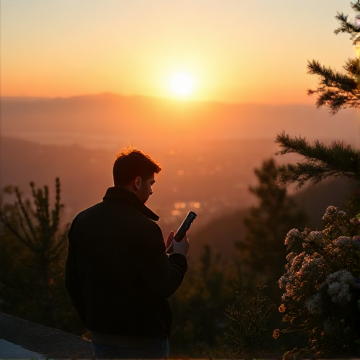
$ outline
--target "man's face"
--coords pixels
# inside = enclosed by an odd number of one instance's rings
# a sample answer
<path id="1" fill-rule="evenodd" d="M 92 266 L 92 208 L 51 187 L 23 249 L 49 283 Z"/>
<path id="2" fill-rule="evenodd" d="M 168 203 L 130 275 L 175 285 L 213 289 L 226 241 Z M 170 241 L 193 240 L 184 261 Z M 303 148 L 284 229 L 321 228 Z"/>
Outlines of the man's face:
<path id="1" fill-rule="evenodd" d="M 147 179 L 137 178 L 136 181 L 136 192 L 135 192 L 139 199 L 141 201 L 145 204 L 149 197 L 153 192 L 152 189 L 152 185 L 155 183 L 154 174 L 149 178 Z"/>

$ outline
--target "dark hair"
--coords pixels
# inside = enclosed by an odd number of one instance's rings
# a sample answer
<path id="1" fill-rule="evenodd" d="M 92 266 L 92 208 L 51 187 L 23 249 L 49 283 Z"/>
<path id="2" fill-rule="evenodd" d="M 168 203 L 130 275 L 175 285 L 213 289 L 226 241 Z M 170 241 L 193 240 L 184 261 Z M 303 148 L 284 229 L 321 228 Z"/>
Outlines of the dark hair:
<path id="1" fill-rule="evenodd" d="M 145 154 L 141 151 L 137 149 L 131 148 L 125 148 L 118 154 L 113 167 L 113 178 L 115 186 L 123 186 L 128 184 L 137 177 L 139 176 L 143 179 L 147 179 L 151 177 L 154 173 L 159 173 L 161 170 L 161 166 L 157 163 L 149 156 Z"/>

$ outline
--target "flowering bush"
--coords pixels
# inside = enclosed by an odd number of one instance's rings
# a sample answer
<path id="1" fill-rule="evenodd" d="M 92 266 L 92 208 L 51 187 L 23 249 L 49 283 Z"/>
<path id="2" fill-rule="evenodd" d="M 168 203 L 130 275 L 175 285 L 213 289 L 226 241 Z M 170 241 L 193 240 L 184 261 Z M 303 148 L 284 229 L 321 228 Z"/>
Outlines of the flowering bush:
<path id="1" fill-rule="evenodd" d="M 313 350 L 333 355 L 338 354 L 350 353 L 352 344 L 357 336 L 354 331 L 357 312 L 353 291 L 360 276 L 360 247 L 359 226 L 360 222 L 356 219 L 349 219 L 346 213 L 331 205 L 326 211 L 323 220 L 325 225 L 323 231 L 313 231 L 306 229 L 301 232 L 295 228 L 288 232 L 285 241 L 288 250 L 286 272 L 279 280 L 279 287 L 284 290 L 282 301 L 279 311 L 284 314 L 283 321 L 288 327 L 283 331 L 302 331 L 307 334 L 310 346 Z"/>

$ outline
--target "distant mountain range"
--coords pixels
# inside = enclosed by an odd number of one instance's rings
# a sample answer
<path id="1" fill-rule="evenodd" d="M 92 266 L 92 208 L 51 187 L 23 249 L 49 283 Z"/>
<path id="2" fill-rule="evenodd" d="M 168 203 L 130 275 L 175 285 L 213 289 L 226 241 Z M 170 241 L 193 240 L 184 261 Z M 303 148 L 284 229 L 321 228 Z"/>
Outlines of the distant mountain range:
<path id="1" fill-rule="evenodd" d="M 1 99 L 1 127 L 3 135 L 26 138 L 45 143 L 69 144 L 73 143 L 93 147 L 111 145 L 121 145 L 125 143 L 150 143 L 156 141 L 179 144 L 186 139 L 247 138 L 262 138 L 275 139 L 276 134 L 284 131 L 294 136 L 304 136 L 311 140 L 316 138 L 344 140 L 351 143 L 357 141 L 358 130 L 357 125 L 358 113 L 353 110 L 343 110 L 334 116 L 330 116 L 327 109 L 318 109 L 314 106 L 300 105 L 228 104 L 224 103 L 174 100 L 137 96 L 124 96 L 113 94 L 100 94 L 65 98 L 13 98 L 5 97 Z"/>
<path id="2" fill-rule="evenodd" d="M 272 157 L 279 163 L 294 160 L 294 157 L 274 156 L 278 146 L 274 142 L 276 134 L 284 131 L 293 136 L 302 136 L 310 140 L 318 139 L 326 141 L 341 140 L 350 143 L 358 141 L 359 130 L 357 126 L 359 114 L 352 110 L 341 111 L 335 116 L 330 116 L 327 110 L 307 105 L 285 105 L 281 106 L 180 101 L 137 96 L 123 96 L 112 94 L 101 94 L 66 98 L 1 98 L 1 164 L 0 187 L 10 184 L 17 185 L 29 196 L 29 182 L 34 180 L 37 186 L 47 185 L 53 190 L 55 177 L 59 176 L 62 183 L 65 221 L 70 221 L 77 212 L 101 200 L 107 187 L 112 186 L 111 168 L 117 151 L 129 144 L 139 147 L 153 156 L 163 167 L 149 203 L 150 207 L 160 215 L 160 224 L 165 234 L 171 230 L 175 230 L 188 210 L 195 210 L 199 215 L 191 230 L 197 241 L 191 246 L 198 255 L 205 243 L 211 244 L 214 250 L 229 254 L 233 251 L 232 244 L 244 235 L 243 219 L 249 207 L 257 202 L 247 189 L 255 182 L 254 168 L 259 168 L 263 160 Z M 340 206 L 349 190 L 348 183 L 329 182 L 296 194 L 299 206 L 311 213 L 312 222 L 320 221 L 326 207 L 331 204 Z"/>
<path id="3" fill-rule="evenodd" d="M 243 219 L 250 216 L 250 211 L 248 207 L 247 208 L 235 209 L 233 212 L 222 215 L 214 219 L 205 226 L 200 227 L 193 235 L 192 252 L 195 261 L 197 257 L 202 252 L 205 244 L 209 245 L 214 253 L 219 252 L 225 260 L 233 259 L 235 252 L 234 244 L 243 240 L 246 234 L 246 229 Z M 322 218 L 327 207 L 331 205 L 344 209 L 345 204 L 348 197 L 351 192 L 351 186 L 347 179 L 332 179 L 320 183 L 314 186 L 307 187 L 296 193 L 293 197 L 299 210 L 303 210 L 308 216 L 308 222 L 305 226 L 313 230 L 319 230 L 323 228 L 323 223 Z M 286 239 L 279 239 L 280 243 Z M 300 231 L 304 229 L 299 228 Z"/>
<path id="4" fill-rule="evenodd" d="M 159 223 L 165 236 L 169 231 L 177 229 L 188 210 L 193 210 L 199 215 L 191 229 L 192 247 L 191 258 L 196 259 L 205 244 L 211 245 L 213 251 L 222 253 L 225 258 L 231 258 L 234 248 L 234 242 L 241 241 L 245 234 L 243 220 L 248 214 L 248 207 L 256 204 L 256 198 L 248 191 L 248 187 L 257 183 L 253 170 L 260 167 L 262 160 L 274 156 L 274 142 L 269 139 L 233 139 L 229 140 L 211 140 L 180 149 L 152 146 L 148 152 L 164 167 L 154 186 L 154 192 L 147 205 L 161 217 Z M 114 152 L 106 149 L 88 149 L 77 146 L 43 145 L 15 138 L 1 137 L 1 150 L 2 158 L 0 178 L 0 188 L 9 185 L 19 186 L 26 199 L 31 197 L 29 182 L 34 181 L 37 187 L 49 186 L 51 200 L 54 196 L 55 176 L 60 178 L 62 191 L 61 198 L 65 206 L 62 218 L 65 223 L 69 223 L 79 211 L 101 201 L 107 187 L 112 186 L 112 168 Z M 342 206 L 345 199 L 350 190 L 348 182 L 339 180 L 325 182 L 295 193 L 297 204 L 310 215 L 309 227 L 321 227 L 321 219 L 328 205 Z M 6 197 L 3 201 L 8 202 L 14 199 Z M 274 157 L 277 162 L 280 157 Z"/>

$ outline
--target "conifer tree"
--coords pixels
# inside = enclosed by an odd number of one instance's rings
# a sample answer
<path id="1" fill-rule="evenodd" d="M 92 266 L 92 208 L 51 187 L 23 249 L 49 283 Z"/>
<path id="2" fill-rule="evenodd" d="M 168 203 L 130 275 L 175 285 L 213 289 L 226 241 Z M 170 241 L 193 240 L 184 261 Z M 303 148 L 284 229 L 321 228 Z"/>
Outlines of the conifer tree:
<path id="1" fill-rule="evenodd" d="M 74 329 L 71 325 L 72 319 L 76 319 L 76 315 L 72 316 L 71 306 L 66 293 L 63 280 L 64 274 L 64 267 L 66 252 L 67 228 L 61 229 L 60 222 L 60 217 L 63 206 L 60 199 L 61 190 L 60 181 L 57 177 L 55 187 L 55 201 L 51 209 L 48 187 L 36 188 L 34 182 L 30 183 L 32 199 L 24 199 L 20 189 L 16 187 L 8 186 L 5 192 L 14 199 L 13 203 L 3 204 L 0 214 L 1 231 L 0 248 L 0 260 L 2 264 L 0 268 L 0 282 L 2 306 L 3 310 L 13 315 L 46 325 L 59 327 L 70 331 Z"/>
<path id="2" fill-rule="evenodd" d="M 283 243 L 285 234 L 293 227 L 303 227 L 306 220 L 306 215 L 297 208 L 294 200 L 288 196 L 286 188 L 280 187 L 277 182 L 278 172 L 278 167 L 275 163 L 274 158 L 263 161 L 261 168 L 254 171 L 258 179 L 258 185 L 249 187 L 250 192 L 258 198 L 259 204 L 251 208 L 249 217 L 244 219 L 247 232 L 244 240 L 236 244 L 236 247 L 239 251 L 239 255 L 243 268 L 245 279 L 251 279 L 253 287 L 261 283 L 268 285 L 269 290 L 275 292 L 277 289 L 277 281 L 284 271 L 286 251 Z M 274 301 L 277 301 L 278 292 L 271 294 Z M 245 284 L 247 287 L 252 284 Z"/>
<path id="3" fill-rule="evenodd" d="M 317 140 L 313 144 L 309 144 L 304 138 L 298 137 L 292 138 L 284 132 L 277 135 L 276 141 L 280 146 L 279 154 L 295 153 L 301 156 L 302 160 L 294 164 L 283 165 L 279 170 L 279 182 L 284 185 L 296 182 L 300 187 L 307 182 L 316 183 L 330 176 L 342 176 L 351 179 L 355 189 L 348 207 L 351 212 L 356 213 L 360 211 L 360 151 L 355 148 L 340 141 L 335 141 L 330 145 L 326 145 Z M 308 95 L 317 94 L 316 107 L 327 106 L 330 112 L 334 116 L 340 109 L 360 107 L 360 59 L 349 59 L 343 67 L 346 72 L 339 72 L 328 67 L 321 65 L 317 60 L 308 61 L 308 73 L 318 76 L 319 82 L 317 89 L 308 90 Z M 360 34 L 360 26 L 348 20 L 348 16 L 338 12 L 336 18 L 340 23 L 339 27 L 334 30 L 335 34 L 342 33 L 349 33 L 354 42 Z M 356 1 L 350 4 L 355 11 L 360 12 L 360 0 Z"/>

